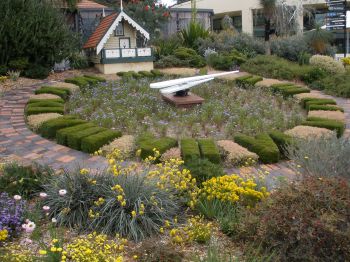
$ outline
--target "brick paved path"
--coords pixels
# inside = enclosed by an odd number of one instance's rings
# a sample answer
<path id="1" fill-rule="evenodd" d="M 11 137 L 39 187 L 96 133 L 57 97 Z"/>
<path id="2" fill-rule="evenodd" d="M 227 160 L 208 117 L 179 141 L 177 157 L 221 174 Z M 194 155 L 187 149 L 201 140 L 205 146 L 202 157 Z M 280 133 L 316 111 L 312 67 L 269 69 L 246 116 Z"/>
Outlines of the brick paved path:
<path id="1" fill-rule="evenodd" d="M 94 169 L 103 168 L 107 166 L 106 160 L 101 157 L 93 157 L 89 155 L 57 144 L 53 141 L 48 140 L 34 133 L 27 128 L 24 117 L 24 109 L 30 95 L 34 93 L 35 87 L 28 87 L 7 92 L 0 99 L 0 158 L 7 157 L 19 160 L 25 163 L 29 163 L 34 161 L 40 164 L 46 164 L 55 169 L 66 168 L 71 169 L 79 165 L 83 167 Z"/>
<path id="2" fill-rule="evenodd" d="M 70 169 L 79 166 L 94 169 L 104 169 L 107 165 L 106 159 L 99 157 L 93 157 L 87 154 L 59 145 L 54 142 L 43 138 L 29 130 L 25 124 L 24 115 L 24 109 L 25 105 L 28 100 L 30 95 L 34 93 L 35 87 L 27 87 L 22 89 L 10 91 L 0 98 L 0 158 L 7 157 L 29 163 L 33 161 L 37 162 L 41 164 L 46 164 L 55 169 L 65 168 Z M 259 170 L 269 171 L 269 178 L 284 177 L 293 177 L 296 173 L 289 168 L 288 162 L 281 162 L 281 163 L 269 165 L 261 165 L 258 167 L 250 167 L 238 169 L 232 169 L 228 172 L 251 174 L 259 174 Z M 340 106 L 342 106 L 345 110 L 347 125 L 346 135 L 350 136 L 350 99 L 335 98 Z M 317 93 L 321 93 L 318 91 L 311 91 Z"/>

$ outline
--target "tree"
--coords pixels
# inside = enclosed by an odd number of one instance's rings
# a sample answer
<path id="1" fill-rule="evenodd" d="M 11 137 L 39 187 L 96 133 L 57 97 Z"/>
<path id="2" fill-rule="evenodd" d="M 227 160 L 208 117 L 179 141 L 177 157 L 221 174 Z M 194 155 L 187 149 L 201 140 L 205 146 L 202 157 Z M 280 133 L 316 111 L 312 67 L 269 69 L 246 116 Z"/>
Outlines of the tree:
<path id="1" fill-rule="evenodd" d="M 9 61 L 20 58 L 26 59 L 33 64 L 39 64 L 45 66 L 52 66 L 54 63 L 66 58 L 78 47 L 75 43 L 77 43 L 75 35 L 69 30 L 64 17 L 59 10 L 55 9 L 51 2 L 44 0 L 0 0 L 0 15 L 1 19 L 0 28 L 0 64 L 8 64 Z"/>
<path id="2" fill-rule="evenodd" d="M 322 29 L 320 25 L 316 25 L 314 29 L 309 31 L 305 33 L 305 37 L 310 46 L 314 49 L 316 53 L 320 54 L 324 54 L 326 50 L 327 46 L 333 39 L 333 34 L 330 32 L 323 29 Z"/>
<path id="3" fill-rule="evenodd" d="M 276 4 L 277 0 L 260 0 L 260 4 L 262 8 L 264 18 L 265 26 L 264 34 L 265 36 L 265 41 L 267 42 L 270 40 L 271 28 L 272 21 L 275 13 L 276 8 Z"/>

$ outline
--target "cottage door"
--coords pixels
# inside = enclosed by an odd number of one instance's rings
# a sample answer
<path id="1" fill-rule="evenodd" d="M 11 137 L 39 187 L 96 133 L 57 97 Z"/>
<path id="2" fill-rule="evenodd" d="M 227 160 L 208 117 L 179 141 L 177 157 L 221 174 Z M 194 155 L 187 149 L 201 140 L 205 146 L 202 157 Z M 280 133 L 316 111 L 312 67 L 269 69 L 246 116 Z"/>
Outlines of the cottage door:
<path id="1" fill-rule="evenodd" d="M 128 38 L 120 38 L 120 48 L 130 48 L 130 39 Z"/>

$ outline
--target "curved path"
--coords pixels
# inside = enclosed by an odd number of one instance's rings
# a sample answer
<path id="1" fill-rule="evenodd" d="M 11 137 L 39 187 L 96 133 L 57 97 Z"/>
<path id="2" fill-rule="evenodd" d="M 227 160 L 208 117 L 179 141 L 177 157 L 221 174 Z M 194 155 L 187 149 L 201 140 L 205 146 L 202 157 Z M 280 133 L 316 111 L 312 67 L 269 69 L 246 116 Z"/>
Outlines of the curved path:
<path id="1" fill-rule="evenodd" d="M 25 163 L 29 163 L 34 161 L 40 164 L 48 165 L 54 169 L 58 170 L 64 168 L 69 170 L 78 166 L 92 169 L 93 170 L 104 169 L 107 165 L 107 161 L 101 157 L 91 156 L 82 152 L 74 150 L 64 146 L 59 145 L 32 132 L 26 125 L 24 117 L 24 108 L 30 96 L 34 91 L 38 85 L 27 87 L 6 92 L 0 99 L 0 158 L 7 158 L 20 161 Z M 267 165 L 260 165 L 257 167 L 249 167 L 237 169 L 231 169 L 227 172 L 242 174 L 253 174 L 258 175 L 262 173 L 268 173 L 268 177 L 273 178 L 282 176 L 289 178 L 293 177 L 295 173 L 289 166 L 288 161 L 275 164 Z M 333 97 L 339 105 L 343 107 L 345 111 L 347 128 L 345 135 L 350 137 L 350 99 L 338 98 Z M 318 91 L 311 91 L 315 93 L 322 93 Z"/>

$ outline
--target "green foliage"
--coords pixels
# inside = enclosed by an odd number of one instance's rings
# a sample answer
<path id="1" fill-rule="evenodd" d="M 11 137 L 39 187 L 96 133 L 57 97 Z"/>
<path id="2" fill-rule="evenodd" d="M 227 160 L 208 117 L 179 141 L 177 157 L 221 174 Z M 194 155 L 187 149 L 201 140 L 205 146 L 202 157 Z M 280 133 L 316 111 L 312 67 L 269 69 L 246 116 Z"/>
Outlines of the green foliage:
<path id="1" fill-rule="evenodd" d="M 327 49 L 327 45 L 333 40 L 334 35 L 330 32 L 326 30 L 322 29 L 320 25 L 316 25 L 315 29 L 309 31 L 305 33 L 305 38 L 308 43 L 310 47 L 314 49 L 315 53 L 321 54 L 325 54 Z"/>
<path id="2" fill-rule="evenodd" d="M 63 13 L 57 11 L 50 1 L 46 1 L 28 0 L 24 1 L 20 0 L 4 0 L 0 2 L 0 16 L 2 19 L 0 26 L 0 64 L 7 64 L 11 61 L 17 60 L 24 57 L 30 63 L 51 67 L 55 62 L 59 62 L 69 56 L 71 52 L 77 48 L 75 36 L 69 28 L 65 20 Z M 20 68 L 25 64 L 21 63 Z M 17 62 L 16 66 L 20 65 Z"/>
<path id="3" fill-rule="evenodd" d="M 220 152 L 219 151 L 217 146 L 216 145 L 214 140 L 212 139 L 198 139 L 198 144 L 202 158 L 207 159 L 210 161 L 215 164 L 220 164 L 221 160 Z"/>
<path id="4" fill-rule="evenodd" d="M 63 175 L 57 176 L 45 186 L 46 192 L 49 195 L 44 204 L 50 206 L 50 216 L 55 217 L 58 224 L 85 231 L 92 230 L 101 232 L 111 235 L 119 234 L 134 240 L 139 241 L 151 235 L 158 233 L 165 220 L 171 221 L 180 211 L 180 206 L 177 200 L 173 197 L 174 193 L 171 189 L 167 191 L 160 189 L 157 185 L 158 180 L 148 179 L 144 173 L 114 176 L 108 173 L 93 174 L 81 175 L 78 170 L 71 173 L 65 172 Z M 123 188 L 124 192 L 123 196 L 126 202 L 125 206 L 121 205 L 117 198 L 118 193 L 111 188 L 118 184 Z M 99 216 L 89 218 L 89 210 L 93 210 L 95 214 L 99 212 Z M 105 201 L 98 206 L 93 203 L 102 197 Z M 67 194 L 63 196 L 58 194 L 61 189 L 67 190 Z M 137 212 L 135 218 L 130 214 L 133 211 Z M 142 209 L 141 205 L 143 205 L 143 215 L 138 214 Z M 158 202 L 156 207 L 153 202 Z M 94 184 L 90 181 L 97 181 Z"/>
<path id="5" fill-rule="evenodd" d="M 186 139 L 182 139 L 180 142 L 181 152 L 182 157 L 186 164 L 189 160 L 190 161 L 193 159 L 200 158 L 200 152 L 198 144 L 196 140 L 195 139 L 187 138 Z"/>
<path id="6" fill-rule="evenodd" d="M 278 92 L 282 94 L 285 98 L 288 97 L 292 96 L 296 94 L 305 93 L 310 93 L 310 91 L 308 88 L 300 86 L 298 86 L 292 83 L 285 83 L 281 84 L 275 84 L 270 87 L 271 88 L 273 92 Z"/>
<path id="7" fill-rule="evenodd" d="M 269 135 L 278 147 L 281 154 L 281 155 L 286 156 L 287 154 L 287 150 L 288 146 L 292 145 L 293 141 L 292 137 L 283 133 L 284 132 L 277 131 L 273 131 L 269 133 Z"/>
<path id="8" fill-rule="evenodd" d="M 342 122 L 334 120 L 320 118 L 314 117 L 308 117 L 307 120 L 301 123 L 302 125 L 309 126 L 324 128 L 335 131 L 337 132 L 337 136 L 340 137 L 344 134 L 345 128 L 345 124 Z"/>
<path id="9" fill-rule="evenodd" d="M 192 21 L 189 24 L 186 28 L 181 30 L 180 35 L 184 45 L 191 48 L 197 49 L 198 47 L 197 40 L 200 39 L 204 39 L 208 37 L 209 35 L 209 31 L 204 28 L 200 23 Z"/>
<path id="10" fill-rule="evenodd" d="M 302 173 L 305 176 L 313 176 L 317 178 L 322 177 L 332 177 L 337 176 L 342 177 L 348 180 L 350 179 L 350 163 L 349 159 L 350 149 L 350 140 L 346 138 L 341 138 L 339 139 L 334 136 L 325 138 L 304 140 L 297 140 L 287 148 L 288 150 L 288 158 L 299 165 L 298 171 Z"/>
<path id="11" fill-rule="evenodd" d="M 141 153 L 140 155 L 142 159 L 146 159 L 147 157 L 155 155 L 153 149 L 156 149 L 162 154 L 171 148 L 176 147 L 178 143 L 176 139 L 170 138 L 169 137 L 155 138 L 153 135 L 147 134 L 144 135 L 139 137 L 137 143 L 139 147 L 140 150 L 141 148 Z"/>
<path id="12" fill-rule="evenodd" d="M 105 78 L 94 75 L 84 75 L 84 78 L 86 78 L 88 82 L 89 80 L 92 81 L 90 80 L 91 78 L 94 82 L 95 84 L 95 81 L 100 82 L 106 82 L 107 80 Z"/>
<path id="13" fill-rule="evenodd" d="M 327 93 L 329 94 L 347 98 L 350 98 L 350 76 L 349 72 L 344 74 L 333 74 L 314 82 L 311 85 L 312 88 L 317 89 L 323 90 Z"/>
<path id="14" fill-rule="evenodd" d="M 225 175 L 224 171 L 221 165 L 219 165 L 215 164 L 207 159 L 205 159 L 197 158 L 193 157 L 185 163 L 185 169 L 186 167 L 189 171 L 190 170 L 192 177 L 196 179 L 198 187 L 199 186 L 201 186 L 202 182 L 203 182 L 212 178 Z"/>
<path id="15" fill-rule="evenodd" d="M 70 95 L 70 91 L 67 89 L 51 87 L 46 87 L 44 86 L 39 89 L 35 91 L 35 94 L 52 94 L 60 96 L 62 99 L 67 100 L 69 95 Z"/>
<path id="16" fill-rule="evenodd" d="M 309 110 L 309 107 L 312 105 L 336 105 L 336 101 L 334 99 L 312 98 L 303 98 L 301 104 L 302 102 L 303 107 L 307 110 Z"/>
<path id="17" fill-rule="evenodd" d="M 71 148 L 78 150 L 81 150 L 82 139 L 89 136 L 103 132 L 108 130 L 109 129 L 98 127 L 89 127 L 91 128 L 86 128 L 83 130 L 78 131 L 73 133 L 72 132 L 67 134 L 67 145 Z"/>
<path id="18" fill-rule="evenodd" d="M 0 65 L 0 76 L 6 76 L 9 69 L 6 65 Z"/>
<path id="19" fill-rule="evenodd" d="M 91 135 L 82 139 L 81 144 L 81 150 L 84 152 L 89 153 L 93 153 L 100 149 L 103 145 L 107 144 L 116 138 L 120 137 L 122 134 L 118 131 L 108 130 L 92 135 Z"/>
<path id="20" fill-rule="evenodd" d="M 77 125 L 86 123 L 86 121 L 78 119 L 71 118 L 69 115 L 68 117 L 64 116 L 66 117 L 61 117 L 56 119 L 52 119 L 45 122 L 40 126 L 39 131 L 39 132 L 43 137 L 48 138 L 55 138 L 56 136 L 56 132 L 61 129 Z"/>
<path id="21" fill-rule="evenodd" d="M 164 72 L 163 74 L 160 70 L 154 69 L 152 71 L 151 69 L 151 73 L 156 77 L 159 77 L 164 76 Z"/>
<path id="22" fill-rule="evenodd" d="M 298 64 L 308 64 L 308 60 L 311 55 L 311 51 L 304 37 L 297 35 L 286 37 L 279 37 L 270 41 L 271 49 L 272 54 L 285 59 L 296 62 L 302 62 Z"/>
<path id="23" fill-rule="evenodd" d="M 48 106 L 42 107 L 31 106 L 27 106 L 25 113 L 27 116 L 32 115 L 40 114 L 45 113 L 53 113 L 64 114 L 64 108 L 63 106 L 49 107 Z"/>
<path id="24" fill-rule="evenodd" d="M 28 68 L 29 64 L 28 58 L 19 58 L 9 61 L 8 65 L 11 70 L 15 70 L 22 71 Z"/>
<path id="25" fill-rule="evenodd" d="M 334 74 L 345 73 L 345 69 L 342 63 L 339 61 L 334 60 L 334 58 L 329 56 L 315 55 L 311 57 L 310 61 L 310 65 L 312 65 L 318 68 L 322 69 L 329 74 Z"/>
<path id="26" fill-rule="evenodd" d="M 45 102 L 51 102 L 63 104 L 65 102 L 62 98 L 59 98 L 55 99 L 30 99 L 28 102 L 28 104 L 31 104 Z"/>
<path id="27" fill-rule="evenodd" d="M 27 106 L 27 108 L 34 107 L 63 107 L 64 105 L 63 103 L 59 102 L 52 101 L 48 100 L 40 100 L 40 101 L 28 103 Z"/>
<path id="28" fill-rule="evenodd" d="M 87 124 L 82 124 L 74 126 L 61 129 L 56 132 L 56 139 L 57 143 L 63 145 L 67 145 L 67 139 L 68 135 L 73 134 L 80 131 L 84 130 L 88 128 L 96 126 L 92 123 L 85 123 Z"/>
<path id="29" fill-rule="evenodd" d="M 310 111 L 320 110 L 325 111 L 339 111 L 344 112 L 344 109 L 340 107 L 336 106 L 328 105 L 317 105 L 312 104 L 311 106 L 310 104 L 308 108 L 309 110 Z"/>
<path id="30" fill-rule="evenodd" d="M 263 80 L 263 78 L 259 76 L 247 75 L 245 76 L 239 77 L 235 79 L 236 84 L 241 87 L 246 88 L 254 86 L 257 83 Z"/>
<path id="31" fill-rule="evenodd" d="M 15 195 L 17 194 L 27 199 L 30 199 L 37 196 L 37 195 L 42 189 L 42 185 L 47 182 L 52 175 L 53 174 L 52 170 L 46 167 L 42 167 L 38 165 L 28 166 L 23 166 L 15 162 L 8 163 L 3 165 L 0 171 L 0 191 L 9 193 L 11 195 Z"/>
<path id="32" fill-rule="evenodd" d="M 70 67 L 73 69 L 84 69 L 89 67 L 89 63 L 88 58 L 80 53 L 74 53 L 69 57 Z"/>
<path id="33" fill-rule="evenodd" d="M 204 58 L 203 58 L 197 54 L 195 50 L 190 48 L 180 47 L 174 51 L 174 56 L 179 59 L 183 61 L 186 61 L 190 66 L 199 68 L 205 66 L 206 64 Z"/>
<path id="34" fill-rule="evenodd" d="M 307 84 L 311 84 L 316 81 L 318 81 L 324 79 L 327 75 L 327 74 L 323 69 L 316 67 L 314 67 L 302 76 L 301 79 L 303 81 Z"/>
<path id="35" fill-rule="evenodd" d="M 270 163 L 276 163 L 279 161 L 280 157 L 280 153 L 278 147 L 270 137 L 270 136 L 266 134 L 262 134 L 255 137 L 256 138 L 244 135 L 238 135 L 234 137 L 235 142 L 246 148 L 252 152 L 256 153 L 259 157 L 262 162 L 267 164 Z"/>
<path id="36" fill-rule="evenodd" d="M 155 76 L 149 71 L 140 71 L 137 73 L 145 77 L 152 78 Z"/>
<path id="37" fill-rule="evenodd" d="M 76 77 L 72 78 L 68 78 L 64 80 L 67 83 L 71 83 L 76 85 L 80 87 L 81 88 L 83 88 L 89 85 L 89 81 L 84 77 Z"/>
<path id="38" fill-rule="evenodd" d="M 152 43 L 154 47 L 155 45 L 155 56 L 156 60 L 160 59 L 162 57 L 173 55 L 174 51 L 175 50 L 181 46 L 181 39 L 176 35 L 175 35 L 168 38 L 160 38 L 162 37 L 153 40 Z"/>
<path id="39" fill-rule="evenodd" d="M 208 64 L 209 65 L 215 69 L 218 70 L 230 70 L 234 63 L 230 56 L 225 55 L 221 54 L 214 53 L 209 55 L 208 55 L 206 59 Z"/>
<path id="40" fill-rule="evenodd" d="M 36 79 L 44 79 L 48 77 L 50 72 L 50 68 L 43 66 L 39 64 L 31 64 L 28 69 L 25 70 L 24 75 L 29 78 Z"/>
<path id="41" fill-rule="evenodd" d="M 262 252 L 274 252 L 276 256 L 274 261 L 345 261 L 350 259 L 350 255 L 349 222 L 350 187 L 348 183 L 342 180 L 324 178 L 320 180 L 318 175 L 317 177 L 309 177 L 299 182 L 293 183 L 289 183 L 272 193 L 268 201 L 264 201 L 254 209 L 248 209 L 240 213 L 239 221 L 231 226 L 233 240 L 245 241 L 247 245 L 253 244 L 262 248 Z"/>

